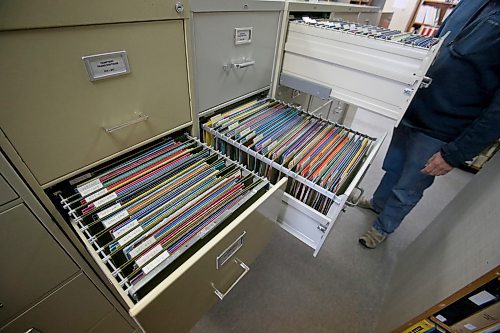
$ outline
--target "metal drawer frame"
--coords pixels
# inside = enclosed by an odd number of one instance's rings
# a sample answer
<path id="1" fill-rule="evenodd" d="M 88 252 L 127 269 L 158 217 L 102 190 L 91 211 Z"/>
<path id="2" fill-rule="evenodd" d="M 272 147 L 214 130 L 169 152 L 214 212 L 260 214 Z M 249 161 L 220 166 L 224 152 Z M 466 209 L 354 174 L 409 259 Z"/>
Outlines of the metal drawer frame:
<path id="1" fill-rule="evenodd" d="M 249 148 L 207 126 L 203 125 L 202 129 L 217 138 L 226 142 L 240 151 L 249 155 L 268 165 L 290 179 L 301 183 L 312 189 L 322 195 L 334 201 L 326 215 L 319 212 L 301 201 L 286 193 L 284 194 L 279 214 L 276 221 L 284 229 L 309 246 L 314 250 L 313 257 L 317 256 L 322 246 L 332 229 L 338 217 L 343 210 L 349 196 L 362 179 L 378 152 L 387 135 L 387 133 L 376 139 L 359 170 L 344 193 L 339 195 L 324 188 Z M 317 118 L 314 114 L 303 111 L 305 113 Z M 331 123 L 333 122 L 323 119 Z"/>

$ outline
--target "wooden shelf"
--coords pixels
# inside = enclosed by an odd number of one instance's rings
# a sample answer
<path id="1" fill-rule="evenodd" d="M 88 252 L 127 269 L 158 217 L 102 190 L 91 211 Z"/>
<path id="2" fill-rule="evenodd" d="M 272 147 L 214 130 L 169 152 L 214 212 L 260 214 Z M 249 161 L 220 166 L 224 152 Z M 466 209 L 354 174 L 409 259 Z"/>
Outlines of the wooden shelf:
<path id="1" fill-rule="evenodd" d="M 420 26 L 424 24 L 415 22 L 417 14 L 420 9 L 422 5 L 430 6 L 438 8 L 440 11 L 438 21 L 438 26 L 444 21 L 444 17 L 447 10 L 457 5 L 457 3 L 453 2 L 449 2 L 442 0 L 420 0 L 414 8 L 412 16 L 406 28 L 406 31 L 410 31 L 410 29 L 416 25 L 416 24 Z M 434 25 L 425 24 L 426 26 L 430 26 L 434 27 Z"/>
<path id="2" fill-rule="evenodd" d="M 465 286 L 461 289 L 457 291 L 441 302 L 428 309 L 420 315 L 391 332 L 394 333 L 399 333 L 418 322 L 424 319 L 430 318 L 434 322 L 444 329 L 450 329 L 447 325 L 438 323 L 440 320 L 434 319 L 434 315 L 447 306 L 459 300 L 475 290 L 486 284 L 494 279 L 498 279 L 500 275 L 500 266 L 496 267 L 481 277 Z"/>
<path id="3" fill-rule="evenodd" d="M 440 5 L 453 6 L 457 5 L 457 3 L 441 1 L 439 0 L 424 0 L 423 3 L 429 5 L 433 5 L 435 4 Z"/>

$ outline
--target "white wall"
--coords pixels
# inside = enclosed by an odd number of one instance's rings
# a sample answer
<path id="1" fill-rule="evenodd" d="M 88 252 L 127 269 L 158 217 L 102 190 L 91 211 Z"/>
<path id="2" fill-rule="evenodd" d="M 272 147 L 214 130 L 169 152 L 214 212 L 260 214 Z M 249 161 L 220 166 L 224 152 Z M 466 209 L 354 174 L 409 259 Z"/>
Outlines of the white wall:
<path id="1" fill-rule="evenodd" d="M 388 332 L 413 319 L 496 267 L 500 262 L 500 172 L 500 154 L 497 154 L 442 211 L 405 251 L 400 256 L 391 280 L 376 332 Z"/>
<path id="2" fill-rule="evenodd" d="M 383 10 L 384 11 L 394 12 L 389 28 L 399 30 L 405 31 L 406 27 L 412 16 L 414 10 L 420 1 L 418 0 L 386 0 Z"/>

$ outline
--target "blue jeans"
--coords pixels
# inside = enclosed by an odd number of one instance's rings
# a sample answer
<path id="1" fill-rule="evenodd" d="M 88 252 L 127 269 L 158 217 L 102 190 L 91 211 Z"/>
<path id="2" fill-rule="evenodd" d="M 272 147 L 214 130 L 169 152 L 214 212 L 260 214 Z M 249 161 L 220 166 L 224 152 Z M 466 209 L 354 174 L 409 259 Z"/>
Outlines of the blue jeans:
<path id="1" fill-rule="evenodd" d="M 424 174 L 421 170 L 431 156 L 438 152 L 445 143 L 404 125 L 399 125 L 394 131 L 392 139 L 382 167 L 386 172 L 372 198 L 372 205 L 379 214 L 374 223 L 373 227 L 384 235 L 394 232 L 404 218 L 422 198 L 424 190 L 432 185 L 435 177 Z"/>

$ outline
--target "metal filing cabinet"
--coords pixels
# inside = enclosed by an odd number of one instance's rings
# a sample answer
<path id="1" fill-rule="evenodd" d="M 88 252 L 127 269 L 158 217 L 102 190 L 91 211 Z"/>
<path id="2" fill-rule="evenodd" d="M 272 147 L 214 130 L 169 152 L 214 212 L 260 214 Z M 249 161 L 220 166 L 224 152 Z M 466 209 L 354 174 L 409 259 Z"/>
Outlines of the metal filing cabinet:
<path id="1" fill-rule="evenodd" d="M 295 96 L 305 95 L 322 101 L 312 115 L 307 108 L 302 117 L 312 117 L 328 124 L 322 114 L 316 112 L 336 99 L 340 105 L 347 103 L 362 107 L 381 116 L 399 121 L 417 90 L 426 79 L 425 75 L 443 43 L 444 38 L 433 40 L 427 48 L 378 38 L 366 24 L 378 20 L 380 13 L 378 8 L 340 4 L 320 4 L 292 1 L 286 2 L 284 17 L 281 27 L 279 45 L 275 68 L 271 97 L 295 104 Z M 329 191 L 297 173 L 295 167 L 290 167 L 250 148 L 251 142 L 242 142 L 240 137 L 227 133 L 241 130 L 242 136 L 246 136 L 248 132 L 237 121 L 228 128 L 218 124 L 219 129 L 211 127 L 210 123 L 217 123 L 222 120 L 232 122 L 227 108 L 215 112 L 211 119 L 201 118 L 202 129 L 207 135 L 207 140 L 223 151 L 244 161 L 248 155 L 271 168 L 281 176 L 285 175 L 295 184 L 300 184 L 316 195 L 322 195 L 333 203 L 329 209 L 318 211 L 305 195 L 291 195 L 289 187 L 283 198 L 277 221 L 280 226 L 313 249 L 316 256 L 330 233 L 349 196 L 355 190 L 380 148 L 386 134 L 373 138 L 370 147 L 345 190 Z M 287 90 L 291 92 L 291 98 L 284 99 Z M 265 144 L 279 144 L 277 139 Z M 355 18 L 357 23 L 344 21 Z M 362 27 L 363 33 L 353 32 Z M 342 25 L 340 30 L 336 28 L 337 23 Z"/>
<path id="2" fill-rule="evenodd" d="M 284 43 L 286 39 L 289 21 L 299 19 L 305 16 L 315 19 L 340 19 L 363 24 L 378 25 L 381 13 L 380 8 L 373 6 L 357 5 L 338 2 L 330 2 L 312 3 L 304 1 L 289 1 L 287 5 L 287 13 L 284 17 L 280 39 L 280 49 L 277 59 L 277 68 L 281 67 Z M 347 111 L 349 104 L 337 99 L 326 101 L 319 97 L 300 91 L 279 84 L 281 71 L 277 69 L 274 73 L 273 85 L 271 95 L 276 98 L 280 99 L 293 104 L 302 106 L 305 110 L 310 111 L 336 122 L 343 123 L 347 115 Z"/>
<path id="3" fill-rule="evenodd" d="M 227 0 L 215 1 L 191 0 L 191 27 L 193 51 L 194 78 L 197 114 L 202 115 L 235 101 L 269 89 L 271 83 L 279 28 L 285 3 L 273 1 L 231 1 Z"/>
<path id="4" fill-rule="evenodd" d="M 29 192 L 3 155 L 0 153 L 0 179 L 4 182 L 0 188 L 0 197 L 10 199 L 1 201 L 0 208 L 0 232 L 2 239 L 0 246 L 0 260 L 2 267 L 0 274 L 0 332 L 58 332 L 62 331 L 87 332 L 114 311 L 116 320 L 108 327 L 114 329 L 121 327 L 123 332 L 132 332 L 133 328 L 114 310 L 112 305 L 91 281 L 68 253 L 47 229 L 47 223 L 54 224 L 40 210 L 41 208 L 36 200 Z"/>
<path id="5" fill-rule="evenodd" d="M 0 232 L 2 236 L 0 260 L 2 262 L 1 293 L 2 297 L 1 301 L 4 305 L 0 313 L 0 325 L 4 323 L 14 315 L 20 313 L 35 300 L 40 298 L 60 283 L 78 273 L 79 269 L 70 258 L 52 238 L 37 219 L 29 210 L 23 202 L 0 213 Z"/>
<path id="6" fill-rule="evenodd" d="M 211 305 L 225 297 L 250 270 L 250 264 L 269 242 L 272 226 L 267 220 L 273 220 L 313 248 L 316 256 L 347 199 L 377 153 L 383 138 L 369 138 L 372 145 L 350 176 L 348 187 L 341 193 L 330 193 L 293 172 L 229 140 L 229 144 L 327 197 L 335 203 L 325 215 L 285 192 L 288 177 L 272 182 L 222 154 L 193 136 L 211 118 L 222 117 L 223 113 L 271 87 L 270 97 L 275 97 L 282 70 L 287 63 L 285 41 L 294 23 L 289 23 L 290 8 L 300 10 L 323 5 L 243 1 L 193 1 L 192 11 L 186 1 L 87 1 L 75 0 L 41 5 L 36 1 L 4 1 L 0 17 L 0 41 L 9 47 L 0 49 L 1 68 L 5 77 L 0 87 L 7 97 L 0 101 L 1 146 L 35 194 L 65 233 L 112 291 L 115 298 L 136 322 L 146 332 L 187 332 Z M 127 208 L 129 204 L 117 190 L 136 191 L 146 198 L 156 190 L 155 174 L 175 164 L 166 159 L 158 165 L 152 156 L 147 167 L 128 177 L 128 168 L 142 169 L 143 161 L 172 143 L 189 146 L 190 154 L 207 154 L 204 163 L 215 161 L 255 185 L 236 205 L 191 234 L 175 248 L 152 247 L 140 250 L 138 255 L 117 259 L 130 244 L 140 244 L 139 238 L 152 240 L 141 217 L 133 218 Z M 89 330 L 104 331 L 116 321 L 115 310 L 111 310 Z M 123 177 L 122 187 L 107 186 L 100 176 Z M 52 308 L 54 299 L 49 296 L 34 313 Z M 182 178 L 173 177 L 167 181 L 178 184 L 171 191 L 183 188 Z M 198 218 L 211 211 L 212 205 L 205 209 L 192 209 Z M 213 129 L 211 134 L 223 140 L 228 139 Z M 128 226 L 123 233 L 115 233 L 117 226 Z M 335 7 L 350 12 L 348 4 Z M 174 217 L 182 210 L 185 205 L 172 212 Z M 372 7 L 368 11 L 378 15 Z"/>
<path id="7" fill-rule="evenodd" d="M 40 6 L 37 1 L 21 1 L 2 3 L 0 41 L 8 47 L 0 51 L 7 78 L 1 86 L 7 97 L 0 102 L 1 140 L 2 147 L 45 207 L 113 292 L 116 299 L 145 332 L 180 332 L 189 330 L 209 307 L 230 292 L 249 271 L 252 262 L 270 240 L 272 225 L 266 219 L 275 219 L 278 212 L 275 208 L 281 199 L 286 179 L 274 185 L 246 170 L 189 135 L 192 123 L 190 92 L 189 7 L 187 2 L 149 0 L 145 3 L 133 1 L 70 1 Z M 94 232 L 95 221 L 84 221 L 85 216 L 76 213 L 71 204 L 87 200 L 100 203 L 110 215 L 108 195 L 83 184 L 90 192 L 84 195 L 81 184 L 107 170 L 123 163 L 141 167 L 138 157 L 170 144 L 170 138 L 183 140 L 174 144 L 187 145 L 196 155 L 207 154 L 206 162 L 224 166 L 220 174 L 237 174 L 248 188 L 236 207 L 226 210 L 180 248 L 149 259 L 143 278 L 134 280 L 108 256 L 108 247 L 97 240 L 103 229 Z M 268 40 L 256 26 L 251 45 L 260 45 L 262 54 L 249 52 L 259 62 L 257 78 L 266 74 L 256 87 L 249 84 L 245 89 L 260 89 L 261 84 L 270 85 L 279 16 L 277 12 L 270 27 L 275 36 Z M 84 288 L 84 284 L 71 282 L 73 287 L 63 288 L 53 296 L 49 296 L 32 310 L 9 324 L 8 329 L 16 330 L 34 317 L 41 318 L 57 304 L 66 304 L 69 294 Z M 102 331 L 118 320 L 105 314 L 89 330 Z M 81 307 L 65 309 L 67 318 L 73 318 L 74 312 L 95 313 L 86 309 L 86 302 Z M 47 329 L 63 330 L 65 323 L 59 320 Z M 206 210 L 194 211 L 196 219 L 214 209 L 208 205 Z M 153 184 L 143 182 L 137 190 L 147 192 Z M 99 302 L 88 293 L 88 303 Z M 136 185 L 135 179 L 127 179 L 127 184 Z M 55 17 L 45 14 L 54 12 L 62 14 Z M 229 33 L 235 33 L 233 20 Z M 161 174 L 154 171 L 146 176 Z M 122 199 L 115 196 L 113 203 Z M 234 34 L 229 39 L 234 43 Z"/>
<path id="8" fill-rule="evenodd" d="M 135 23 L 139 16 L 123 17 L 113 9 L 115 24 L 100 25 L 99 17 L 92 14 L 92 22 L 86 22 L 85 12 L 78 13 L 70 4 L 57 7 L 57 12 L 69 22 L 61 22 L 61 27 L 44 28 L 44 23 L 38 23 L 27 5 L 26 12 L 16 9 L 15 1 L 2 3 L 1 41 L 2 46 L 0 70 L 11 79 L 2 81 L 1 88 L 3 95 L 18 97 L 3 100 L 0 120 L 4 131 L 40 184 L 46 184 L 68 175 L 82 167 L 88 166 L 174 129 L 191 124 L 187 70 L 183 22 L 180 16 L 173 10 L 162 10 L 165 5 L 159 1 L 155 4 L 167 19 L 140 23 Z M 113 80 L 97 80 L 90 86 L 82 57 L 124 51 L 131 72 Z M 14 58 L 22 65 L 11 66 L 9 60 Z M 32 24 L 41 29 L 26 30 Z M 127 8 L 127 4 L 121 3 L 118 7 Z M 159 35 L 164 42 L 159 41 Z"/>

